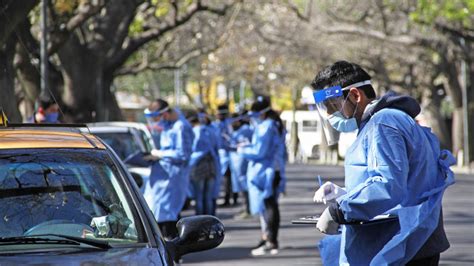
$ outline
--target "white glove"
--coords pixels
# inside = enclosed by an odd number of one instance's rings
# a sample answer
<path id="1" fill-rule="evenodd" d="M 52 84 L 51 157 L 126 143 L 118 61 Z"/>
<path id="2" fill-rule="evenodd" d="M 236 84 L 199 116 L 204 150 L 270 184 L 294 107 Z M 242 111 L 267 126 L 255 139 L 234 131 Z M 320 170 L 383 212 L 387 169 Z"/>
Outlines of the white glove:
<path id="1" fill-rule="evenodd" d="M 346 192 L 343 188 L 342 188 L 338 186 L 331 182 L 325 182 L 315 193 L 313 199 L 314 202 L 318 203 L 322 203 L 326 204 L 326 203 L 339 197 L 347 193 Z"/>
<path id="2" fill-rule="evenodd" d="M 163 152 L 162 150 L 153 149 L 150 153 L 151 155 L 160 159 L 163 157 Z"/>
<path id="3" fill-rule="evenodd" d="M 339 224 L 334 221 L 331 215 L 330 216 L 329 208 L 326 208 L 321 215 L 318 221 L 316 226 L 319 231 L 325 234 L 332 235 L 339 234 Z"/>
<path id="4" fill-rule="evenodd" d="M 155 149 L 154 149 L 152 150 L 151 150 L 150 154 L 143 157 L 144 160 L 147 161 L 156 161 L 160 160 L 163 156 L 163 151 Z"/>

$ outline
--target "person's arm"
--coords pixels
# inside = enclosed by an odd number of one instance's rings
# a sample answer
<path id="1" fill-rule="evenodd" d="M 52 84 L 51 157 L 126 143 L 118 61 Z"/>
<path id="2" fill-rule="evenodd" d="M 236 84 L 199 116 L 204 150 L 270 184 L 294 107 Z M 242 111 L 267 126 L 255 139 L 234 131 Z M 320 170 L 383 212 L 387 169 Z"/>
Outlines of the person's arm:
<path id="1" fill-rule="evenodd" d="M 250 160 L 258 160 L 263 158 L 266 154 L 267 150 L 271 147 L 273 139 L 272 138 L 272 126 L 267 126 L 263 128 L 258 127 L 260 128 L 256 128 L 254 134 L 257 134 L 253 137 L 257 137 L 257 141 L 253 142 L 249 145 L 243 147 L 239 149 L 243 157 Z"/>
<path id="2" fill-rule="evenodd" d="M 194 166 L 206 153 L 202 148 L 203 144 L 202 145 L 202 140 L 201 131 L 199 127 L 194 127 L 193 130 L 194 134 L 194 138 L 193 142 L 192 151 L 189 164 L 190 166 Z"/>
<path id="3" fill-rule="evenodd" d="M 367 153 L 368 163 L 367 170 L 370 177 L 365 182 L 360 184 L 343 196 L 337 199 L 338 204 L 337 208 L 332 205 L 334 217 L 338 223 L 343 223 L 340 218 L 342 214 L 345 221 L 358 220 L 369 220 L 391 209 L 401 202 L 406 195 L 406 190 L 409 167 L 408 157 L 406 148 L 407 144 L 403 135 L 398 129 L 391 126 L 379 123 L 373 128 L 368 137 Z"/>
<path id="4" fill-rule="evenodd" d="M 194 135 L 192 131 L 184 127 L 181 123 L 176 130 L 176 145 L 175 149 L 163 150 L 160 151 L 161 158 L 166 159 L 170 159 L 174 161 L 183 162 L 188 161 L 191 155 Z"/>

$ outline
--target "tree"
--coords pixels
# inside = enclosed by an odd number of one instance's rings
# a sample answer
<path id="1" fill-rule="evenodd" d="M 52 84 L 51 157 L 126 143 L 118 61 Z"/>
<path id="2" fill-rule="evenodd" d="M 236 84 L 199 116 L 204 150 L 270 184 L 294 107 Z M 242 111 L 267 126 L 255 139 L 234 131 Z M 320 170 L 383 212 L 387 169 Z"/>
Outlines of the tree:
<path id="1" fill-rule="evenodd" d="M 121 115 L 114 95 L 111 89 L 111 85 L 117 73 L 121 69 L 128 59 L 150 42 L 159 41 L 168 33 L 186 24 L 198 14 L 206 12 L 224 16 L 234 2 L 228 2 L 212 5 L 211 1 L 204 3 L 200 0 L 182 2 L 170 0 L 166 1 L 121 0 L 117 1 L 71 1 L 71 5 L 61 9 L 57 6 L 51 5 L 49 9 L 52 27 L 50 31 L 53 42 L 49 48 L 51 62 L 55 65 L 61 76 L 62 88 L 51 89 L 60 93 L 60 100 L 68 120 L 82 122 L 97 120 L 113 120 L 120 119 Z"/>
<path id="2" fill-rule="evenodd" d="M 0 107 L 3 108 L 8 115 L 10 121 L 17 122 L 21 121 L 21 116 L 19 112 L 14 91 L 14 82 L 15 72 L 13 66 L 14 52 L 17 39 L 14 33 L 16 27 L 36 5 L 38 1 L 34 0 L 17 1 L 13 0 L 2 0 L 0 3 L 0 26 L 0 86 L 1 90 Z"/>

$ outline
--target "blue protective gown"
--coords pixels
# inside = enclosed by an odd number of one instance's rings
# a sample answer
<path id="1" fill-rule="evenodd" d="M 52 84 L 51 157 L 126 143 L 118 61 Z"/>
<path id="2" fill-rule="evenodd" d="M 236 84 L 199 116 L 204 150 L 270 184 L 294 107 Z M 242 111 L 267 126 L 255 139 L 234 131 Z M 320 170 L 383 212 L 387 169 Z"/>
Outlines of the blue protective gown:
<path id="1" fill-rule="evenodd" d="M 359 220 L 368 220 L 377 215 L 389 213 L 397 215 L 399 221 L 379 223 L 370 225 L 343 225 L 340 253 L 340 265 L 403 265 L 415 257 L 427 240 L 437 228 L 440 217 L 442 196 L 446 187 L 454 183 L 453 172 L 448 168 L 456 161 L 448 151 L 440 151 L 438 139 L 428 129 L 418 125 L 413 118 L 419 113 L 419 106 L 414 99 L 406 96 L 397 96 L 391 93 L 383 97 L 376 106 L 366 109 L 356 140 L 348 150 L 345 162 L 345 185 L 348 193 L 336 200 L 346 221 Z M 431 256 L 448 248 L 449 244 L 445 238 L 444 229 L 440 229 L 438 242 L 426 254 Z"/>
<path id="2" fill-rule="evenodd" d="M 189 180 L 189 161 L 192 151 L 192 147 L 194 136 L 192 129 L 187 122 L 181 118 L 174 122 L 166 123 L 160 135 L 160 148 L 163 152 L 163 158 L 153 164 L 149 181 L 145 185 L 144 197 L 158 222 L 172 221 L 176 221 L 185 201 L 187 195 Z"/>
<path id="3" fill-rule="evenodd" d="M 236 149 L 232 149 L 230 152 L 230 166 L 231 170 L 232 192 L 237 193 L 243 191 L 248 191 L 247 184 L 247 180 L 246 176 L 248 164 L 248 160 L 243 157 L 242 154 L 237 153 Z M 248 124 L 243 124 L 239 129 L 233 131 L 231 135 L 231 139 L 230 143 L 231 147 L 236 147 L 240 143 L 250 143 L 253 134 L 253 130 L 251 128 Z"/>
<path id="4" fill-rule="evenodd" d="M 230 158 L 229 154 L 230 150 L 230 138 L 232 130 L 230 121 L 227 117 L 224 121 L 219 120 L 215 121 L 211 124 L 214 130 L 218 145 L 219 164 L 220 164 L 219 172 L 220 174 L 217 178 L 215 184 L 215 198 L 218 199 L 219 195 L 222 179 L 226 172 L 229 167 L 230 162 Z"/>
<path id="5" fill-rule="evenodd" d="M 262 214 L 264 211 L 264 199 L 272 196 L 274 192 L 272 187 L 274 176 L 274 163 L 275 155 L 278 145 L 278 133 L 274 124 L 274 120 L 270 119 L 266 119 L 255 126 L 251 144 L 242 149 L 242 154 L 244 158 L 249 160 L 247 172 L 247 181 L 250 206 L 250 210 L 252 214 Z"/>
<path id="6" fill-rule="evenodd" d="M 210 154 L 214 161 L 216 171 L 216 175 L 212 181 L 213 182 L 208 183 L 212 188 L 208 189 L 210 190 L 205 189 L 208 195 L 199 195 L 196 193 L 202 193 L 202 191 L 195 191 L 193 185 L 191 185 L 193 196 L 196 200 L 204 198 L 207 199 L 214 199 L 215 189 L 215 181 L 220 174 L 219 172 L 220 166 L 218 152 L 218 145 L 214 130 L 210 127 L 206 125 L 202 124 L 193 127 L 194 138 L 192 150 L 192 154 L 189 162 L 190 168 L 194 167 L 205 155 Z"/>

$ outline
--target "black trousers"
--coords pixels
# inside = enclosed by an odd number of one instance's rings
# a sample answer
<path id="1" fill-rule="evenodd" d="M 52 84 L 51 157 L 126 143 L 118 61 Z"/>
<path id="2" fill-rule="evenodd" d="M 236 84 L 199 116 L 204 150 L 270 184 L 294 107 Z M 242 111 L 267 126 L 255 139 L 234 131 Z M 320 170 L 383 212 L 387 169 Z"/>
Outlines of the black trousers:
<path id="1" fill-rule="evenodd" d="M 435 266 L 439 265 L 440 254 L 436 254 L 436 255 L 426 258 L 414 260 L 411 261 L 406 264 L 408 266 Z"/>
<path id="2" fill-rule="evenodd" d="M 272 196 L 266 199 L 264 199 L 265 211 L 264 215 L 267 222 L 268 228 L 267 240 L 269 243 L 278 247 L 278 233 L 280 225 L 280 215 L 278 203 L 276 190 L 280 182 L 281 177 L 280 176 L 280 172 L 276 170 L 272 188 L 274 192 Z"/>
<path id="3" fill-rule="evenodd" d="M 224 197 L 224 203 L 225 205 L 229 205 L 230 203 L 230 198 L 232 193 L 232 189 L 231 176 L 230 168 L 227 168 L 223 178 L 225 196 Z"/>

